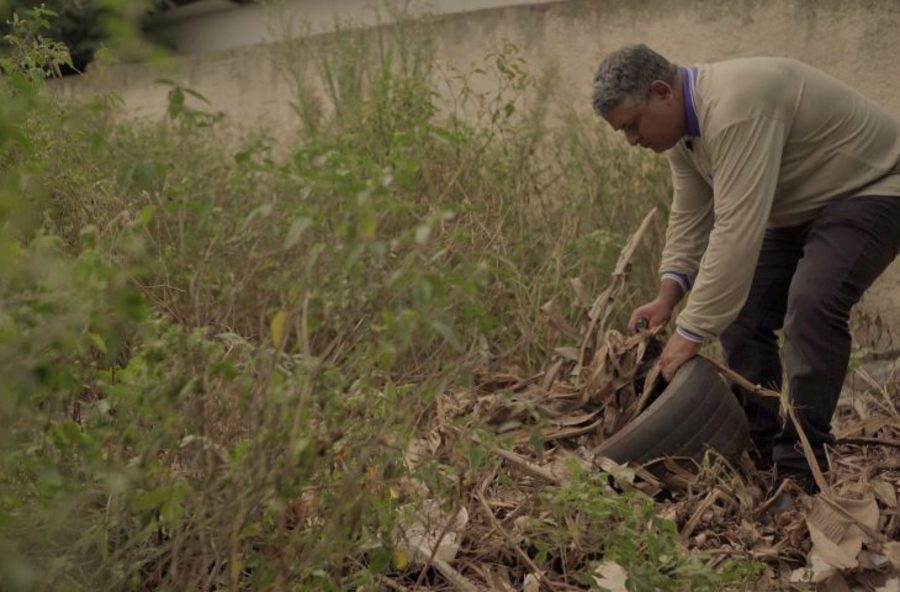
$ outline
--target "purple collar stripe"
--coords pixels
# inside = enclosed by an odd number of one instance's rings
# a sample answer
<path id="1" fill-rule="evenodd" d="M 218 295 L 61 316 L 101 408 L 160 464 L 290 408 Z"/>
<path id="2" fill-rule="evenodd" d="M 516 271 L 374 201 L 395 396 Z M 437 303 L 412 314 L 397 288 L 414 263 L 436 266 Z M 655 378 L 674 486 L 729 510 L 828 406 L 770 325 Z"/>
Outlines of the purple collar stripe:
<path id="1" fill-rule="evenodd" d="M 686 125 L 688 134 L 693 137 L 700 137 L 700 132 L 699 122 L 696 114 L 694 102 L 694 87 L 698 71 L 696 67 L 692 68 L 687 68 L 679 66 L 682 80 L 682 88 L 684 100 L 684 108 Z"/>

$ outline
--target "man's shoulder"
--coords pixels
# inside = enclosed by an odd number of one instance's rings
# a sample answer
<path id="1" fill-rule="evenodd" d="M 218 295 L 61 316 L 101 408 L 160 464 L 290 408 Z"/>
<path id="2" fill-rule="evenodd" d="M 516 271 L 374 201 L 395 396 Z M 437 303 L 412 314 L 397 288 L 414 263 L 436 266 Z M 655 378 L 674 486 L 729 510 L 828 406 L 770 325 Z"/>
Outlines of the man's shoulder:
<path id="1" fill-rule="evenodd" d="M 711 132 L 737 121 L 761 117 L 776 119 L 786 119 L 796 103 L 796 97 L 805 78 L 819 71 L 795 59 L 779 57 L 750 57 L 730 60 L 700 65 L 696 91 L 700 105 L 700 116 Z"/>

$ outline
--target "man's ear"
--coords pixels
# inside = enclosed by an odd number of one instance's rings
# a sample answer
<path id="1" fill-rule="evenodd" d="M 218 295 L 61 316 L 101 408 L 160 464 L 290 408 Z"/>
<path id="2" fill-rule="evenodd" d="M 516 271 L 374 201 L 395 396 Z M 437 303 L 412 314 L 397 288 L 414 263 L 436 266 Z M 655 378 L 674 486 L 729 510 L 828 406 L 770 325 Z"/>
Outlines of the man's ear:
<path id="1" fill-rule="evenodd" d="M 655 95 L 665 100 L 674 96 L 674 91 L 672 86 L 667 82 L 660 80 L 654 80 L 650 86 L 650 94 Z"/>

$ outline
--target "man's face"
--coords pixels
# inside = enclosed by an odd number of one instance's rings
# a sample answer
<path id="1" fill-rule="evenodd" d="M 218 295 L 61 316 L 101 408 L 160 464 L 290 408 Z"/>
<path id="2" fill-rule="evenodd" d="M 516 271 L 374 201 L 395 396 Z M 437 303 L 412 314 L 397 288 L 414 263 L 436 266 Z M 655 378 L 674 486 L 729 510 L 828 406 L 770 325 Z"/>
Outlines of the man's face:
<path id="1" fill-rule="evenodd" d="M 686 134 L 683 108 L 670 85 L 662 81 L 655 81 L 651 86 L 651 92 L 647 101 L 640 103 L 623 102 L 603 116 L 614 130 L 622 131 L 631 145 L 639 145 L 657 152 L 662 152 L 674 146 Z"/>

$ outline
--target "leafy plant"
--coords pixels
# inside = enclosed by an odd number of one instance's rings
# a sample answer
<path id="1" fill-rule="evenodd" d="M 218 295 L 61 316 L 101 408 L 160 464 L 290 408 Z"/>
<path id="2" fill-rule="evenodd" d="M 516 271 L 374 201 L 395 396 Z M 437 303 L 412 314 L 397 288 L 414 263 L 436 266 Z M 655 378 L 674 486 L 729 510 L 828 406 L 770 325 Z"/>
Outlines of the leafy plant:
<path id="1" fill-rule="evenodd" d="M 25 10 L 21 18 L 18 13 L 13 13 L 12 18 L 9 22 L 10 32 L 3 36 L 3 41 L 9 48 L 8 53 L 0 58 L 0 69 L 5 75 L 18 74 L 26 76 L 33 82 L 42 81 L 49 77 L 60 77 L 64 67 L 72 67 L 72 60 L 68 49 L 64 43 L 49 38 L 44 35 L 51 28 L 51 19 L 56 16 L 55 12 L 42 5 Z"/>

